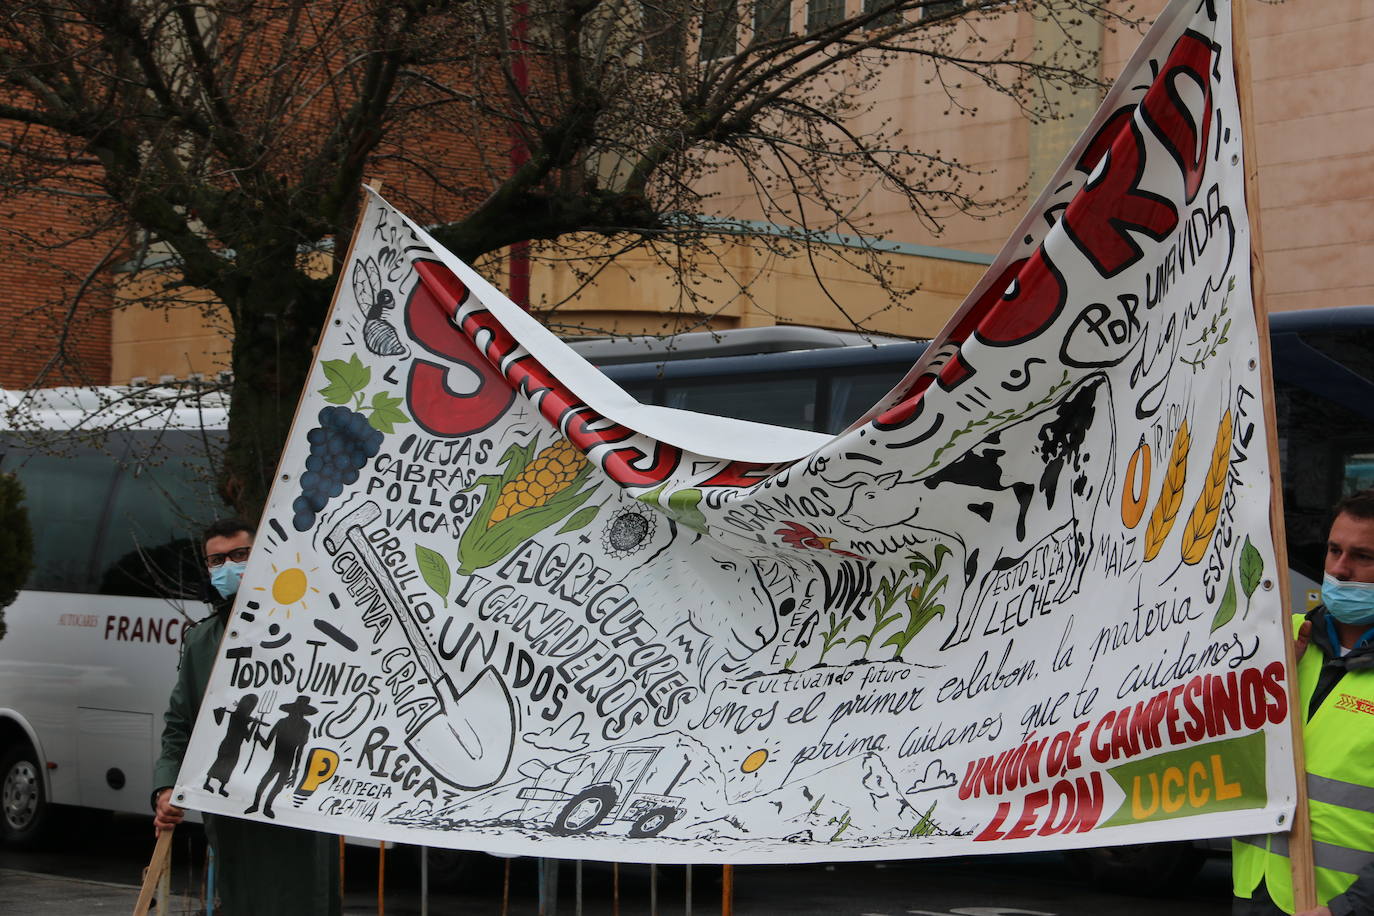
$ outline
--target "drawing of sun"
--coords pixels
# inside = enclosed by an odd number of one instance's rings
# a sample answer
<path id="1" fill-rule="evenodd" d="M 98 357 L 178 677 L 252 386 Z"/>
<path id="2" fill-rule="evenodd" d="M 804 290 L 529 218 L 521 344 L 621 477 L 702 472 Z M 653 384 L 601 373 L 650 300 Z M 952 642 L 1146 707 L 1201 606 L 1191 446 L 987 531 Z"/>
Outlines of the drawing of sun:
<path id="1" fill-rule="evenodd" d="M 767 760 L 769 755 L 767 749 L 758 749 L 749 754 L 741 764 L 740 768 L 743 773 L 752 773 L 758 770 Z"/>
<path id="2" fill-rule="evenodd" d="M 275 576 L 270 589 L 274 602 L 284 610 L 287 616 L 291 617 L 291 605 L 300 604 L 303 610 L 307 608 L 305 601 L 308 592 L 319 594 L 319 590 L 309 585 L 308 575 L 306 571 L 297 566 L 279 570 L 274 563 L 270 565 Z M 257 586 L 254 591 L 268 591 L 264 586 Z M 298 553 L 295 560 L 300 563 L 300 557 Z M 309 572 L 314 572 L 313 567 Z M 275 613 L 275 607 L 271 613 Z"/>

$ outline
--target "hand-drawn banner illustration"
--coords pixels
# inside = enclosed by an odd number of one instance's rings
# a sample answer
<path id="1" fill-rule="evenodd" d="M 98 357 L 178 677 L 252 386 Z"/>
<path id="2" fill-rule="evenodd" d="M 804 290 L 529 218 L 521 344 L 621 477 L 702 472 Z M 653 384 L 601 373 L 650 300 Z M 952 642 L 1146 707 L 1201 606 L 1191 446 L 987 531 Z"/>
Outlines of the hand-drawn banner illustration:
<path id="1" fill-rule="evenodd" d="M 1268 832 L 1286 823 L 1294 798 L 1280 601 L 1269 521 L 1271 491 L 1227 3 L 1172 2 L 1087 131 L 982 283 L 906 379 L 851 429 L 835 438 L 637 404 L 379 197 L 370 198 L 176 791 L 187 807 L 352 835 L 512 853 L 645 861 L 798 861 L 958 854 Z"/>

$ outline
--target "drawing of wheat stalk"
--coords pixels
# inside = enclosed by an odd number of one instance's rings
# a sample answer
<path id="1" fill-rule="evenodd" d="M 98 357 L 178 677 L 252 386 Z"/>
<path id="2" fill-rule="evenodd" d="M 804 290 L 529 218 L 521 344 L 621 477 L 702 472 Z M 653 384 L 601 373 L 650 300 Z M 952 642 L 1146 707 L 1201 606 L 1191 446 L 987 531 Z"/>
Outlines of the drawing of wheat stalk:
<path id="1" fill-rule="evenodd" d="M 1231 412 L 1227 410 L 1221 421 L 1203 489 L 1190 515 L 1184 531 L 1181 547 L 1182 561 L 1189 565 L 1195 565 L 1202 559 L 1218 522 L 1229 468 L 1233 425 Z"/>
<path id="2" fill-rule="evenodd" d="M 1173 442 L 1160 495 L 1147 526 L 1143 560 L 1147 563 L 1158 554 L 1174 523 L 1181 503 L 1186 477 L 1187 459 L 1190 448 L 1190 438 L 1186 419 L 1181 424 Z"/>

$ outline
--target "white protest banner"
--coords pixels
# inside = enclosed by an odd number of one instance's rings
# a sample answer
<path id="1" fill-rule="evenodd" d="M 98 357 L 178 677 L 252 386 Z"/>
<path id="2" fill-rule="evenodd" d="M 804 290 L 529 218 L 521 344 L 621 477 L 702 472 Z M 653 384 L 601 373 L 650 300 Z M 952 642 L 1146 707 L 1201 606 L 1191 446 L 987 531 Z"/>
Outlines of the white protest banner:
<path id="1" fill-rule="evenodd" d="M 186 807 L 351 835 L 533 855 L 668 862 L 785 862 L 997 852 L 1268 832 L 1287 822 L 1294 796 L 1281 613 L 1269 519 L 1271 499 L 1228 4 L 1189 0 L 1169 5 L 1082 139 L 979 287 L 908 378 L 850 431 L 833 438 L 637 404 L 375 194 L 369 200 L 176 790 Z"/>

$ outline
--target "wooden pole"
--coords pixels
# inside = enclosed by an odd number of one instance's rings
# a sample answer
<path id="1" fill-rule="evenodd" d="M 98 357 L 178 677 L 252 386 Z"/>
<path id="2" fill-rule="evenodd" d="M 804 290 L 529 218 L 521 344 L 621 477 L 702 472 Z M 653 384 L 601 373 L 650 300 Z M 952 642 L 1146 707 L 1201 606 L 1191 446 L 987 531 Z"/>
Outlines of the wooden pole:
<path id="1" fill-rule="evenodd" d="M 170 857 L 169 853 L 169 862 L 163 867 L 161 875 L 158 881 L 155 895 L 156 905 L 154 911 L 157 916 L 165 916 L 170 913 L 169 905 L 171 893 L 171 878 Z"/>
<path id="2" fill-rule="evenodd" d="M 723 865 L 722 880 L 722 895 L 721 910 L 722 916 L 732 916 L 733 908 L 733 865 Z"/>
<path id="3" fill-rule="evenodd" d="M 377 894 L 377 908 L 378 916 L 384 916 L 385 910 L 384 900 L 385 870 L 386 850 L 385 841 L 380 841 L 378 849 Z"/>
<path id="4" fill-rule="evenodd" d="M 172 836 L 174 832 L 172 829 L 164 829 L 160 833 L 148 866 L 145 870 L 141 890 L 133 912 L 133 916 L 146 916 L 162 875 L 167 869 L 170 858 Z"/>
<path id="5" fill-rule="evenodd" d="M 1264 295 L 1263 245 L 1260 224 L 1260 204 L 1256 140 L 1253 127 L 1254 108 L 1246 8 L 1246 0 L 1232 0 L 1232 46 L 1244 155 L 1245 198 L 1251 231 L 1250 257 L 1254 308 L 1258 336 L 1262 397 L 1271 480 L 1270 519 L 1274 539 L 1275 573 L 1281 608 L 1288 675 L 1289 715 L 1296 780 L 1295 807 L 1288 843 L 1296 911 L 1304 911 L 1317 906 L 1311 829 L 1308 806 L 1303 730 L 1307 715 L 1299 700 L 1296 651 L 1291 632 L 1291 599 L 1281 481 L 1268 316 Z"/>

